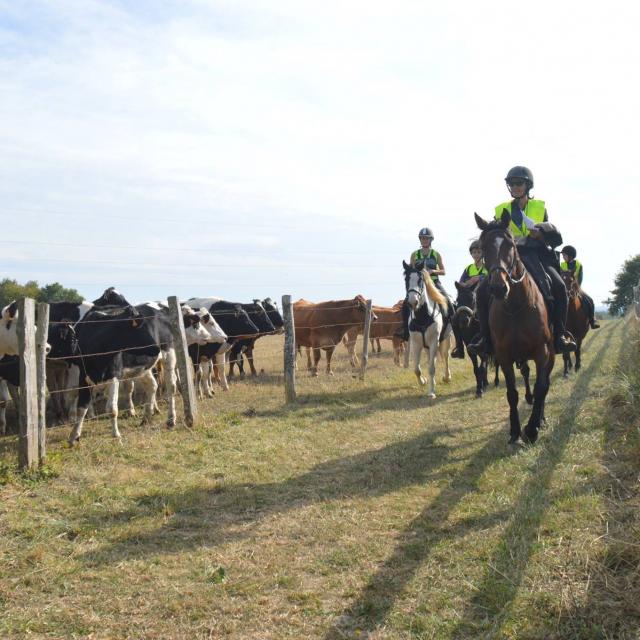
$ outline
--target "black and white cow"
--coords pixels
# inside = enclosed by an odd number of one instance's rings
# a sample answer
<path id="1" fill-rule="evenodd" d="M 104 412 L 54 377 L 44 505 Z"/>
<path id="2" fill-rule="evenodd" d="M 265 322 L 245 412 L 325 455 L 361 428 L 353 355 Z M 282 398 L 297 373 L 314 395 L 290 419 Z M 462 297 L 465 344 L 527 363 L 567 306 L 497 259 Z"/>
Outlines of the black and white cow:
<path id="1" fill-rule="evenodd" d="M 9 397 L 7 391 L 10 391 L 17 413 L 18 401 L 17 389 L 20 385 L 20 379 L 19 360 L 17 356 L 5 356 L 0 358 L 0 434 L 4 434 L 6 430 L 6 403 Z M 49 328 L 49 342 L 52 346 L 47 358 L 70 358 L 77 354 L 77 340 L 73 328 L 66 325 L 55 325 Z M 9 383 L 8 389 L 5 383 Z"/>
<path id="2" fill-rule="evenodd" d="M 226 354 L 239 339 L 257 335 L 259 331 L 258 327 L 254 324 L 240 303 L 233 303 L 216 298 L 191 298 L 184 303 L 194 308 L 203 307 L 208 310 L 229 338 L 221 347 L 214 344 L 199 348 L 190 347 L 189 352 L 198 371 L 197 375 L 199 394 L 202 395 L 202 386 L 204 386 L 207 395 L 212 396 L 211 365 L 215 361 L 215 368 L 220 378 L 220 384 L 225 390 L 229 388 L 225 370 L 225 362 Z"/>
<path id="3" fill-rule="evenodd" d="M 164 387 L 168 410 L 167 426 L 172 427 L 176 425 L 175 394 L 178 377 L 176 356 L 168 306 L 161 303 L 151 302 L 135 305 L 135 310 L 148 324 L 155 343 L 160 348 L 160 359 L 157 364 L 161 366 L 164 376 Z M 151 421 L 156 406 L 156 393 L 158 384 L 144 357 L 141 360 L 134 350 L 123 353 L 124 379 L 130 382 L 134 379 L 145 395 L 145 413 L 143 424 Z M 182 317 L 185 329 L 187 345 L 196 344 L 204 345 L 212 340 L 212 335 L 201 322 L 201 316 L 185 305 L 182 309 Z M 128 403 L 130 415 L 135 415 L 133 404 L 133 384 L 127 384 Z"/>
<path id="4" fill-rule="evenodd" d="M 252 321 L 257 326 L 259 333 L 257 336 L 240 339 L 233 346 L 230 352 L 229 361 L 229 375 L 231 378 L 234 374 L 234 364 L 237 364 L 240 376 L 244 377 L 243 355 L 246 357 L 249 364 L 252 376 L 257 375 L 253 359 L 253 351 L 256 340 L 262 336 L 276 334 L 276 329 L 267 312 L 260 301 L 256 299 L 253 303 L 243 304 L 242 305 Z"/>
<path id="5" fill-rule="evenodd" d="M 101 385 L 107 385 L 107 409 L 111 416 L 113 437 L 120 439 L 121 435 L 118 429 L 118 382 L 124 375 L 123 352 L 135 354 L 140 365 L 144 359 L 146 367 L 151 367 L 157 361 L 160 351 L 147 321 L 132 307 L 103 307 L 91 309 L 74 327 L 78 342 L 79 354 L 73 358 L 80 371 L 80 387 L 78 397 L 78 406 L 77 421 L 69 437 L 69 442 L 72 446 L 80 439 L 84 420 L 91 400 L 91 389 Z"/>

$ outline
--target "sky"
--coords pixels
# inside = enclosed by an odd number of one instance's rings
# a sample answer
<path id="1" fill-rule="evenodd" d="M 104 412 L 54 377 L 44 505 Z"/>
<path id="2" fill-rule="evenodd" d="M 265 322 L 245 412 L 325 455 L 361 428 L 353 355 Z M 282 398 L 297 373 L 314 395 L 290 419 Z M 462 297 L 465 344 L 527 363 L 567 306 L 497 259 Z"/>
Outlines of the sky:
<path id="1" fill-rule="evenodd" d="M 240 302 L 286 294 L 315 301 L 348 298 L 360 293 L 385 306 L 405 297 L 402 264 L 418 246 L 418 229 L 431 226 L 447 272 L 442 282 L 450 292 L 470 258 L 467 245 L 478 235 L 473 212 L 491 218 L 495 205 L 509 198 L 503 179 L 511 165 L 527 165 L 535 175 L 533 195 L 546 201 L 549 217 L 584 263 L 584 288 L 600 305 L 625 260 L 640 251 L 634 203 L 639 182 L 640 92 L 637 81 L 639 4 L 619 1 L 462 2 L 253 0 L 0 0 L 0 262 L 0 277 L 61 283 L 92 299 L 114 285 L 132 302 L 177 297 L 216 296 Z"/>

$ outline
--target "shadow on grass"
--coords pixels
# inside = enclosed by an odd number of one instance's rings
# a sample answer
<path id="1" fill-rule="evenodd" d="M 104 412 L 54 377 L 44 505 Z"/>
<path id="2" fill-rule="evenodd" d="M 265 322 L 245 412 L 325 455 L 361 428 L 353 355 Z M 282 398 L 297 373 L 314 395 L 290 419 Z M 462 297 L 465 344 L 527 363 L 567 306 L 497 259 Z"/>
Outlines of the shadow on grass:
<path id="1" fill-rule="evenodd" d="M 552 501 L 549 494 L 551 481 L 555 470 L 571 437 L 575 419 L 590 391 L 590 386 L 595 376 L 600 372 L 602 359 L 606 357 L 613 337 L 621 325 L 617 325 L 602 335 L 603 341 L 588 367 L 584 367 L 576 377 L 568 404 L 561 413 L 557 424 L 539 444 L 541 450 L 535 467 L 536 471 L 523 486 L 508 526 L 499 542 L 492 558 L 488 561 L 484 576 L 474 590 L 476 594 L 469 604 L 451 635 L 452 639 L 484 636 L 488 633 L 499 633 L 500 626 L 509 615 L 510 606 L 515 598 L 537 541 L 537 536 L 542 520 Z"/>
<path id="2" fill-rule="evenodd" d="M 115 514 L 90 513 L 78 514 L 81 524 L 90 528 L 117 527 L 133 519 L 147 516 L 156 516 L 166 508 L 174 514 L 165 524 L 143 534 L 130 534 L 85 555 L 82 559 L 89 565 L 115 563 L 159 553 L 176 553 L 203 546 L 214 546 L 252 535 L 252 531 L 264 518 L 307 506 L 362 497 L 373 498 L 410 486 L 434 483 L 436 487 L 453 483 L 455 490 L 445 490 L 449 501 L 456 501 L 475 488 L 475 482 L 487 464 L 495 458 L 495 449 L 507 439 L 504 427 L 489 437 L 480 454 L 474 455 L 465 472 L 458 472 L 460 461 L 465 459 L 460 443 L 442 444 L 437 440 L 451 438 L 455 431 L 442 427 L 433 429 L 427 428 L 419 436 L 392 443 L 388 446 L 319 464 L 307 473 L 281 482 L 258 484 L 226 484 L 213 478 L 210 487 L 198 487 L 184 491 L 140 495 L 134 499 L 136 505 L 128 511 Z"/>
<path id="3" fill-rule="evenodd" d="M 336 640 L 348 637 L 366 637 L 383 623 L 389 612 L 416 572 L 439 542 L 450 537 L 451 533 L 448 529 L 435 536 L 423 535 L 434 511 L 443 522 L 456 504 L 468 493 L 474 490 L 483 473 L 495 460 L 495 451 L 499 438 L 494 437 L 469 460 L 465 469 L 456 476 L 448 487 L 413 520 L 400 537 L 400 542 L 393 553 L 369 582 L 355 601 L 339 618 L 325 636 L 325 640 Z M 514 597 L 532 547 L 544 505 L 536 505 L 533 497 L 547 489 L 552 473 L 571 433 L 570 426 L 586 393 L 591 379 L 600 368 L 599 358 L 605 353 L 612 336 L 610 331 L 588 370 L 583 370 L 578 379 L 572 403 L 561 418 L 559 427 L 537 445 L 542 448 L 540 464 L 541 472 L 524 489 L 515 512 L 510 514 L 515 525 L 509 527 L 504 537 L 504 541 L 491 564 L 508 578 L 500 583 L 499 604 L 495 600 L 496 577 L 500 579 L 500 574 L 492 570 L 478 587 L 478 594 L 456 628 L 455 634 L 461 637 L 478 637 L 470 632 L 476 621 L 497 615 Z M 519 540 L 514 561 L 511 540 L 517 535 Z M 504 438 L 508 430 L 508 420 L 499 437 Z"/>

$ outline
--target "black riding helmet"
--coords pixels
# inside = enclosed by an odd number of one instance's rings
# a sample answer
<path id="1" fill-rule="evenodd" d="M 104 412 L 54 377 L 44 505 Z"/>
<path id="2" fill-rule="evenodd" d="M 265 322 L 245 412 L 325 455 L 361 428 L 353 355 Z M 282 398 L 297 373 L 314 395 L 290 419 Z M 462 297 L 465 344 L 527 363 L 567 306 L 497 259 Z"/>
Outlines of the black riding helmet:
<path id="1" fill-rule="evenodd" d="M 423 227 L 419 232 L 418 236 L 421 237 L 427 237 L 433 240 L 435 238 L 431 229 L 427 227 Z"/>
<path id="2" fill-rule="evenodd" d="M 532 189 L 534 185 L 534 181 L 532 172 L 527 167 L 523 166 L 513 166 L 508 172 L 505 181 L 508 185 L 511 180 L 516 179 L 520 179 L 525 180 L 528 184 L 528 189 Z"/>
<path id="3" fill-rule="evenodd" d="M 569 258 L 570 262 L 571 261 L 575 260 L 577 253 L 576 249 L 572 246 L 571 245 L 567 245 L 562 248 L 561 252 L 562 254 L 566 254 Z"/>

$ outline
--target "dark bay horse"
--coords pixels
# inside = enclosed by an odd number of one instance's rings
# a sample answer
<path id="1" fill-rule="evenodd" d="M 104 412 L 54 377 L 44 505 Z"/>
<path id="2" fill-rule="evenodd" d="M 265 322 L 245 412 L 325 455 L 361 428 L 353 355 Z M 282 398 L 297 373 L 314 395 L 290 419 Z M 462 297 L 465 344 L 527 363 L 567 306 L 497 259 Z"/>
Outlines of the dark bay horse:
<path id="1" fill-rule="evenodd" d="M 456 304 L 456 311 L 452 323 L 456 324 L 463 342 L 465 346 L 471 342 L 479 331 L 479 322 L 476 315 L 476 307 L 475 294 L 474 290 L 461 286 L 457 281 L 455 284 L 458 294 Z M 468 355 L 472 362 L 474 373 L 476 380 L 476 398 L 481 398 L 484 392 L 489 385 L 487 376 L 488 356 L 478 356 L 467 352 Z"/>
<path id="2" fill-rule="evenodd" d="M 550 376 L 555 360 L 552 335 L 545 301 L 537 285 L 519 257 L 514 237 L 509 230 L 510 214 L 505 210 L 499 220 L 489 222 L 475 214 L 476 223 L 482 231 L 480 238 L 485 264 L 489 272 L 489 284 L 492 297 L 489 310 L 489 326 L 497 363 L 503 370 L 507 387 L 507 397 L 510 409 L 510 443 L 516 443 L 519 438 L 532 443 L 536 441 L 541 422 L 544 418 L 544 406 L 550 383 Z M 525 363 L 533 359 L 536 369 L 536 378 L 533 397 L 533 409 L 525 430 L 521 432 L 514 365 Z"/>
<path id="3" fill-rule="evenodd" d="M 566 328 L 573 336 L 577 346 L 575 354 L 575 371 L 577 372 L 581 367 L 581 345 L 590 327 L 588 311 L 581 299 L 582 291 L 573 271 L 567 271 L 562 274 L 564 279 L 568 294 L 568 308 Z M 569 371 L 572 367 L 571 355 L 568 353 L 563 354 L 564 366 L 564 377 L 567 377 Z"/>

